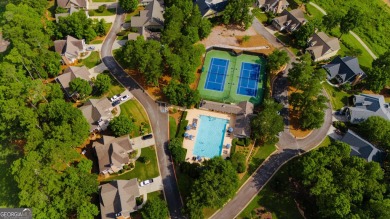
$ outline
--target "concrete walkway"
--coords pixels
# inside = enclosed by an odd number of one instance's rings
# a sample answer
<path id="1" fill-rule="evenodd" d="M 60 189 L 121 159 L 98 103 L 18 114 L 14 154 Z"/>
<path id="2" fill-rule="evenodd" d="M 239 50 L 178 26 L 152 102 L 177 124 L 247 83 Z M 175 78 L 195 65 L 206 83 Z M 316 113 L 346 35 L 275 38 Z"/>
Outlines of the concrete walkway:
<path id="1" fill-rule="evenodd" d="M 377 59 L 377 57 L 371 50 L 363 41 L 357 34 L 352 31 L 349 31 L 350 34 L 359 42 L 370 55 L 373 59 Z M 327 15 L 326 11 L 323 9 L 318 5 L 312 2 L 309 2 L 309 4 L 313 6 L 319 10 L 322 14 Z"/>

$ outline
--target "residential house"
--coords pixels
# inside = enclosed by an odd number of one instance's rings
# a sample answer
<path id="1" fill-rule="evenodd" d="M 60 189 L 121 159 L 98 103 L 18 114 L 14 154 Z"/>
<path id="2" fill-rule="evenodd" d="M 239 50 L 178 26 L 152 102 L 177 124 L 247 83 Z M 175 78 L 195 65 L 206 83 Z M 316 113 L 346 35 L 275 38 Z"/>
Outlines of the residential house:
<path id="1" fill-rule="evenodd" d="M 109 122 L 114 116 L 111 112 L 114 108 L 113 106 L 112 108 L 112 103 L 105 97 L 104 97 L 100 99 L 90 99 L 86 102 L 84 104 L 80 109 L 90 125 L 90 132 L 105 130 L 107 129 Z"/>
<path id="2" fill-rule="evenodd" d="M 88 9 L 89 2 L 87 1 L 89 0 L 56 0 L 57 6 L 58 7 L 67 8 L 65 9 L 70 9 L 72 6 L 78 9 Z"/>
<path id="3" fill-rule="evenodd" d="M 275 14 L 279 14 L 280 13 L 288 8 L 289 4 L 287 1 L 288 0 L 257 0 L 257 6 L 262 9 L 266 12 L 271 12 Z"/>
<path id="4" fill-rule="evenodd" d="M 80 40 L 77 39 L 69 35 L 68 35 L 65 40 L 58 40 L 54 41 L 54 43 L 55 51 L 61 55 L 64 62 L 64 63 L 68 65 L 73 63 L 78 59 L 80 58 L 82 53 L 86 51 L 86 45 L 84 39 Z"/>
<path id="5" fill-rule="evenodd" d="M 0 31 L 0 53 L 5 52 L 7 49 L 10 43 L 10 42 L 4 39 L 3 40 L 2 34 Z"/>
<path id="6" fill-rule="evenodd" d="M 128 135 L 116 138 L 111 136 L 104 135 L 101 142 L 97 141 L 93 143 L 93 148 L 95 149 L 98 159 L 100 173 L 105 174 L 109 173 L 110 174 L 118 172 L 120 170 L 122 170 L 124 165 L 129 164 L 130 160 L 128 154 L 133 151 L 132 144 Z"/>
<path id="7" fill-rule="evenodd" d="M 64 91 L 69 98 L 73 97 L 76 94 L 71 92 L 69 86 L 70 82 L 76 78 L 80 78 L 88 81 L 91 82 L 91 75 L 88 69 L 84 66 L 80 67 L 72 66 L 64 70 L 64 72 L 56 78 L 56 80 L 61 86 Z"/>
<path id="8" fill-rule="evenodd" d="M 212 17 L 220 15 L 220 14 L 226 7 L 228 3 L 228 0 L 195 0 L 195 4 L 197 4 L 199 9 L 202 16 L 203 17 Z"/>
<path id="9" fill-rule="evenodd" d="M 390 120 L 390 112 L 389 103 L 386 103 L 384 98 L 382 95 L 364 94 L 358 95 L 352 95 L 352 106 L 347 107 L 346 112 L 347 118 L 350 122 L 355 124 L 364 121 L 371 116 L 379 116 L 387 120 Z"/>
<path id="10" fill-rule="evenodd" d="M 238 105 L 232 104 L 227 104 L 215 102 L 211 101 L 203 100 L 200 105 L 200 108 L 203 109 L 220 112 L 235 115 L 235 125 L 233 128 L 233 134 L 237 137 L 241 138 L 250 137 L 251 132 L 250 125 L 250 121 L 253 115 L 253 111 L 254 107 L 253 103 L 252 103 L 248 101 L 243 101 L 237 104 Z"/>
<path id="11" fill-rule="evenodd" d="M 353 156 L 357 156 L 362 158 L 368 161 L 368 162 L 375 161 L 381 163 L 383 155 L 383 152 L 378 149 L 370 143 L 362 138 L 351 130 L 347 130 L 349 131 L 342 137 L 341 141 L 349 145 L 350 145 L 351 151 L 350 155 Z"/>
<path id="12" fill-rule="evenodd" d="M 333 79 L 335 79 L 341 86 L 341 84 L 350 83 L 354 85 L 360 81 L 362 79 L 366 77 L 366 75 L 360 67 L 357 58 L 348 56 L 341 58 L 339 56 L 334 59 L 328 64 L 323 66 L 327 73 L 327 78 L 329 81 Z"/>
<path id="13" fill-rule="evenodd" d="M 277 17 L 273 19 L 272 24 L 278 31 L 282 31 L 285 30 L 288 32 L 292 32 L 298 29 L 308 21 L 305 19 L 303 11 L 299 9 L 295 9 L 290 11 L 285 10 Z"/>
<path id="14" fill-rule="evenodd" d="M 319 33 L 315 33 L 309 38 L 308 42 L 308 46 L 310 46 L 305 50 L 308 51 L 311 55 L 313 60 L 316 62 L 328 59 L 336 55 L 340 48 L 339 40 L 337 38 L 328 36 L 323 32 L 317 32 Z"/>
<path id="15" fill-rule="evenodd" d="M 140 16 L 133 16 L 131 19 L 131 25 L 129 25 L 133 28 L 137 28 L 138 30 L 139 35 L 144 35 L 146 30 L 153 31 L 159 31 L 163 29 L 164 23 L 164 19 L 163 15 L 164 9 L 163 5 L 160 1 L 156 0 L 154 0 L 149 3 L 146 6 L 144 10 L 140 11 Z"/>
<path id="16" fill-rule="evenodd" d="M 129 214 L 137 210 L 136 198 L 140 196 L 139 186 L 136 178 L 129 180 L 121 180 L 111 181 L 105 184 L 99 186 L 100 200 L 100 210 L 102 219 L 127 219 L 131 218 Z"/>

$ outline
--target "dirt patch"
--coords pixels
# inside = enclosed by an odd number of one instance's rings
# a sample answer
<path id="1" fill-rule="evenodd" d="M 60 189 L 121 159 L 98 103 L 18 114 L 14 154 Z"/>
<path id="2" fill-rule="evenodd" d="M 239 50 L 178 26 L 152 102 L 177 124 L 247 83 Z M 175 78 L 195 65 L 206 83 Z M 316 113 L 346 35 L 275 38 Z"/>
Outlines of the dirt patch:
<path id="1" fill-rule="evenodd" d="M 169 116 L 174 118 L 176 122 L 176 123 L 178 126 L 183 112 L 178 110 L 174 113 L 174 111 L 172 107 L 170 110 L 169 108 Z"/>
<path id="2" fill-rule="evenodd" d="M 300 125 L 299 114 L 297 111 L 292 111 L 293 108 L 290 104 L 289 107 L 289 126 L 290 132 L 294 137 L 298 138 L 302 138 L 306 137 L 310 134 L 312 130 L 304 130 L 300 129 Z M 296 89 L 293 87 L 289 86 L 288 95 L 289 98 L 291 94 L 291 93 L 296 92 Z"/>
<path id="3" fill-rule="evenodd" d="M 271 53 L 274 49 L 270 43 L 263 37 L 256 32 L 253 27 L 248 28 L 247 30 L 243 30 L 234 26 L 219 25 L 213 28 L 212 31 L 208 37 L 199 43 L 203 44 L 206 48 L 215 45 L 225 45 L 241 47 L 245 48 L 246 47 L 250 47 L 267 46 L 270 48 L 268 49 L 255 50 L 254 52 L 258 52 L 262 53 L 267 54 Z M 242 43 L 242 39 L 245 35 L 250 37 L 248 41 Z"/>

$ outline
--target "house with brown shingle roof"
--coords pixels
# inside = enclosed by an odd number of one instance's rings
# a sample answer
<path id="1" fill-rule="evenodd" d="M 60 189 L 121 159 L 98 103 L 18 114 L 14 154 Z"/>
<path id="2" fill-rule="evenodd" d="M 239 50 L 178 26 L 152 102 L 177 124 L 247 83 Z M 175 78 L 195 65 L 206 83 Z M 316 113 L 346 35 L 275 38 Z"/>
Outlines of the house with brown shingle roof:
<path id="1" fill-rule="evenodd" d="M 112 103 L 105 97 L 104 97 L 100 99 L 90 99 L 84 103 L 84 104 L 80 109 L 90 125 L 90 132 L 105 130 L 107 129 L 109 122 L 114 116 L 111 112 L 113 110 Z"/>
<path id="2" fill-rule="evenodd" d="M 295 9 L 290 11 L 285 10 L 277 17 L 273 19 L 272 24 L 278 31 L 282 31 L 285 30 L 288 32 L 292 32 L 298 29 L 308 21 L 305 19 L 303 11 L 299 9 Z"/>
<path id="3" fill-rule="evenodd" d="M 200 104 L 199 108 L 229 114 L 235 115 L 235 125 L 233 129 L 233 133 L 235 136 L 240 138 L 249 137 L 251 133 L 250 122 L 253 115 L 254 106 L 252 102 L 247 101 L 243 101 L 237 104 L 228 104 L 215 102 L 211 101 L 203 100 Z"/>
<path id="4" fill-rule="evenodd" d="M 69 35 L 68 35 L 65 40 L 58 40 L 54 41 L 54 43 L 55 51 L 61 55 L 63 60 L 65 64 L 69 64 L 73 63 L 78 59 L 80 58 L 81 54 L 82 53 L 86 51 L 86 46 L 85 41 L 84 39 L 80 40 L 77 39 Z"/>
<path id="5" fill-rule="evenodd" d="M 67 8 L 71 8 L 72 6 L 76 8 L 83 9 L 88 9 L 88 0 L 56 0 L 57 6 L 58 7 Z"/>
<path id="6" fill-rule="evenodd" d="M 147 5 L 144 10 L 140 11 L 140 16 L 133 16 L 131 19 L 131 27 L 133 28 L 137 28 L 140 35 L 144 35 L 145 31 L 149 29 L 150 30 L 160 30 L 163 28 L 164 24 L 164 19 L 163 15 L 164 9 L 162 2 L 161 2 L 157 0 L 154 0 L 147 4 Z"/>
<path id="7" fill-rule="evenodd" d="M 130 160 L 128 154 L 133 151 L 132 144 L 128 135 L 116 138 L 111 136 L 104 135 L 101 141 L 97 141 L 93 143 L 93 148 L 95 149 L 98 159 L 100 173 L 105 174 L 109 173 L 110 174 L 118 172 L 120 170 L 122 170 L 124 165 L 129 164 Z"/>
<path id="8" fill-rule="evenodd" d="M 327 36 L 324 32 L 317 32 L 319 33 L 315 33 L 309 38 L 308 42 L 308 46 L 310 46 L 305 50 L 308 51 L 311 55 L 313 60 L 316 62 L 328 59 L 336 55 L 340 48 L 339 40 L 335 37 L 331 37 Z"/>
<path id="9" fill-rule="evenodd" d="M 288 0 L 257 0 L 257 6 L 262 9 L 266 12 L 271 12 L 275 14 L 279 14 L 289 6 L 289 3 L 286 1 Z"/>
<path id="10" fill-rule="evenodd" d="M 120 180 L 112 181 L 103 185 L 99 186 L 100 200 L 100 210 L 102 219 L 117 219 L 121 218 L 128 219 L 130 218 L 130 213 L 138 210 L 136 202 L 136 198 L 140 196 L 140 193 L 138 184 L 138 180 L 136 178 L 129 180 Z"/>
<path id="11" fill-rule="evenodd" d="M 56 78 L 56 81 L 60 84 L 62 88 L 65 92 L 68 97 L 70 98 L 76 94 L 74 93 L 71 92 L 69 87 L 69 83 L 76 78 L 80 78 L 87 81 L 91 82 L 91 75 L 88 69 L 84 66 L 80 67 L 72 66 L 64 70 L 64 72 Z"/>

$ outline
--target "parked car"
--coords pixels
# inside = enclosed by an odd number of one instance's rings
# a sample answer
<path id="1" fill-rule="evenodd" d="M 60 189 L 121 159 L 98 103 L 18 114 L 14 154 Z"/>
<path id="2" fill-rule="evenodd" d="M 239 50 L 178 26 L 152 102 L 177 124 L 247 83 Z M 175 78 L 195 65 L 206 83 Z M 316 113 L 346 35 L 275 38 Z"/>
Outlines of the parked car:
<path id="1" fill-rule="evenodd" d="M 91 51 L 95 50 L 95 47 L 94 46 L 90 46 L 86 48 L 87 51 Z"/>
<path id="2" fill-rule="evenodd" d="M 120 95 L 114 95 L 111 99 L 110 97 L 111 102 L 113 102 L 119 99 L 120 97 Z"/>
<path id="3" fill-rule="evenodd" d="M 146 185 L 151 184 L 153 181 L 153 179 L 149 179 L 149 180 L 142 181 L 140 184 L 140 187 L 142 187 Z"/>
<path id="4" fill-rule="evenodd" d="M 120 100 L 115 100 L 117 101 L 112 102 L 112 106 L 114 107 L 120 104 Z"/>
<path id="5" fill-rule="evenodd" d="M 140 139 L 145 140 L 150 139 L 154 136 L 151 134 L 147 134 L 149 135 L 142 136 L 142 138 Z"/>
<path id="6" fill-rule="evenodd" d="M 124 101 L 128 99 L 129 97 L 129 95 L 125 95 L 121 97 L 121 100 Z"/>

